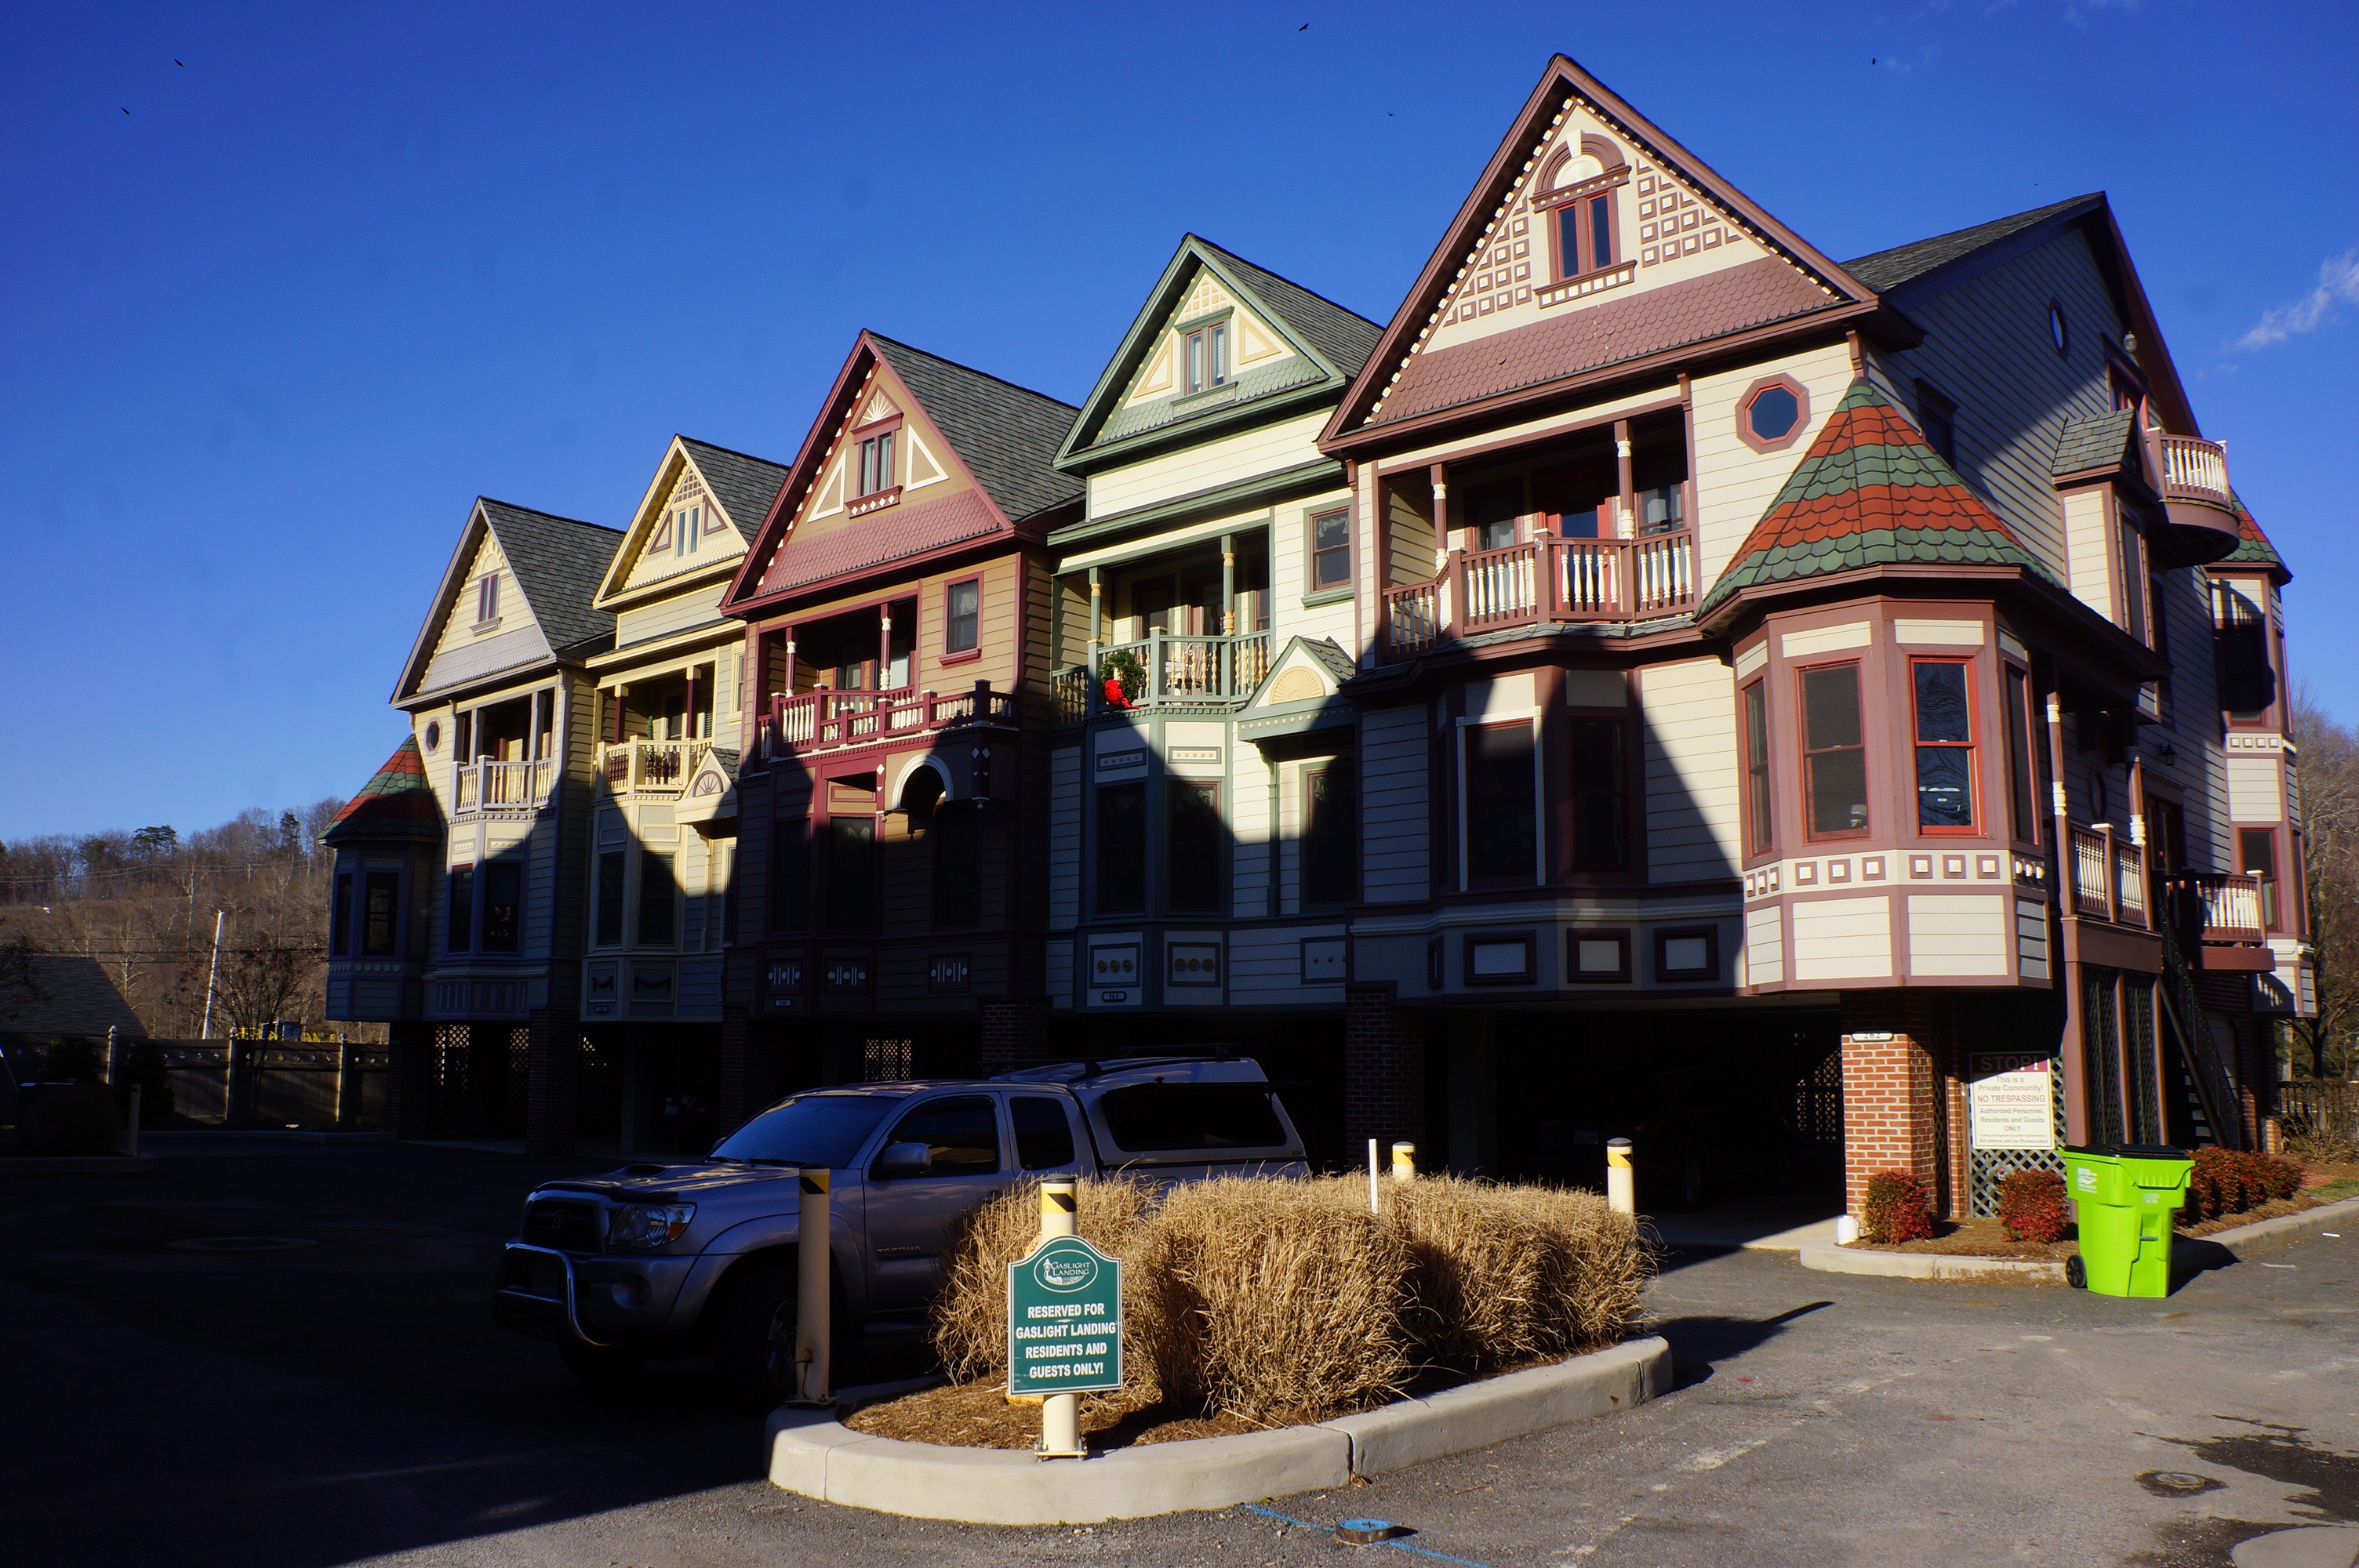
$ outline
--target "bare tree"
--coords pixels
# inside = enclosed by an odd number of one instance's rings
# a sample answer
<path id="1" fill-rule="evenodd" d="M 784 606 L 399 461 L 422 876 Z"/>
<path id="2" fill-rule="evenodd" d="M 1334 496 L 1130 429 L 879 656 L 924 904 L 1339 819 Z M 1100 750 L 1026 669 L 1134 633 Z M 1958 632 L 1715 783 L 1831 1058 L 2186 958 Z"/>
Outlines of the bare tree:
<path id="1" fill-rule="evenodd" d="M 2294 727 L 2299 745 L 2297 818 L 2303 840 L 2305 884 L 2312 941 L 2317 956 L 2317 1017 L 2296 1021 L 2292 1032 L 2295 1068 L 2320 1076 L 2348 1077 L 2354 1067 L 2354 1035 L 2359 1029 L 2359 734 L 2334 720 L 2318 701 L 2313 687 L 2305 680 L 2296 686 Z"/>

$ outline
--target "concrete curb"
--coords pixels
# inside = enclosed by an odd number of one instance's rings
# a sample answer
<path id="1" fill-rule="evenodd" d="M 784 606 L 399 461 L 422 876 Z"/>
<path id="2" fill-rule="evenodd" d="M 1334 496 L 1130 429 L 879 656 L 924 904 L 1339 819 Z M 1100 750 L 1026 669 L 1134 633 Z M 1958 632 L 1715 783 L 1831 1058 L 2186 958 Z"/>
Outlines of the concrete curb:
<path id="1" fill-rule="evenodd" d="M 1926 1253 L 1908 1253 L 1844 1248 L 1827 1242 L 1805 1244 L 1797 1253 L 1802 1267 L 1829 1272 L 1899 1278 L 1981 1282 L 2005 1281 L 2035 1284 L 2066 1284 L 2065 1266 L 2061 1262 Z"/>
<path id="2" fill-rule="evenodd" d="M 782 1488 L 826 1500 L 898 1515 L 1004 1525 L 1077 1524 L 1207 1509 L 1348 1484 L 1353 1474 L 1373 1475 L 1633 1407 L 1669 1389 L 1672 1364 L 1667 1341 L 1653 1337 L 1321 1424 L 1126 1448 L 1079 1462 L 1042 1462 L 1021 1451 L 960 1448 L 867 1436 L 815 1411 L 781 1408 L 769 1417 L 769 1479 Z"/>
<path id="3" fill-rule="evenodd" d="M 0 1176 L 11 1174 L 23 1176 L 71 1174 L 125 1174 L 147 1173 L 154 1169 L 154 1157 L 144 1155 L 21 1156 L 0 1158 Z"/>
<path id="4" fill-rule="evenodd" d="M 2198 1251 L 2217 1248 L 2233 1259 L 2336 1227 L 2345 1220 L 2359 1224 L 2359 1197 L 2325 1204 L 2299 1213 L 2267 1219 L 2201 1237 L 2177 1237 L 2173 1252 L 2184 1249 Z"/>

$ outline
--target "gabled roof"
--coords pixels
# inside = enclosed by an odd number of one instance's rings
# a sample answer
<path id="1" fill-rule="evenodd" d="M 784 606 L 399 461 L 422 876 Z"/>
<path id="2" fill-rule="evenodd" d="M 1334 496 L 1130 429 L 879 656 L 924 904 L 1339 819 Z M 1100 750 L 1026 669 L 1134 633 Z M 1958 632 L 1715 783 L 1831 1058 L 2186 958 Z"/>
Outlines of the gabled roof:
<path id="1" fill-rule="evenodd" d="M 1863 379 L 1854 384 L 1779 493 L 1696 611 L 1700 622 L 1743 590 L 1878 566 L 2010 566 L 2044 578 L 2045 573 L 2000 517 L 1970 489 L 1899 409 L 1874 384 Z"/>
<path id="2" fill-rule="evenodd" d="M 322 843 L 333 844 L 389 839 L 438 839 L 444 830 L 440 809 L 428 779 L 419 743 L 414 735 L 407 737 L 362 789 L 348 801 L 320 836 Z"/>
<path id="3" fill-rule="evenodd" d="M 2063 215 L 2078 216 L 2104 201 L 2102 193 L 2092 193 L 1858 257 L 1843 264 L 1845 271 L 1879 294 L 1889 294 L 1924 281 L 1948 266 L 2000 242 Z"/>
<path id="4" fill-rule="evenodd" d="M 2212 564 L 2217 566 L 2267 567 L 2272 582 L 2280 587 L 2290 581 L 2292 575 L 2244 503 L 2232 491 L 2231 495 L 2238 525 L 2239 544 L 2229 555 Z"/>
<path id="5" fill-rule="evenodd" d="M 864 334 L 956 450 L 960 459 L 1010 523 L 1018 523 L 1081 498 L 1082 484 L 1054 469 L 1056 452 L 1077 411 L 1070 404 L 871 332 Z"/>
<path id="6" fill-rule="evenodd" d="M 396 703 L 416 693 L 486 530 L 491 534 L 522 592 L 549 656 L 596 652 L 594 644 L 614 635 L 614 616 L 593 605 L 601 579 L 624 535 L 623 531 L 479 497 L 451 559 L 396 689 Z"/>
<path id="7" fill-rule="evenodd" d="M 1744 222 L 1749 232 L 1810 289 L 1781 300 L 1763 298 L 1732 323 L 1712 324 L 1704 336 L 1717 336 L 1794 316 L 1870 313 L 1878 304 L 1870 289 L 1756 203 L 1577 64 L 1561 55 L 1555 56 L 1452 221 L 1321 437 L 1322 447 L 1338 451 L 1353 444 L 1359 432 L 1404 425 L 1425 415 L 1582 378 L 1705 340 L 1679 325 L 1701 307 L 1674 305 L 1669 322 L 1658 322 L 1635 299 L 1629 302 L 1631 319 L 1593 335 L 1564 329 L 1578 343 L 1563 345 L 1553 373 L 1534 381 L 1528 364 L 1495 367 L 1516 373 L 1488 385 L 1464 365 L 1451 363 L 1435 375 L 1447 388 L 1420 388 L 1419 350 L 1435 313 L 1456 284 L 1462 263 L 1526 175 L 1532 149 L 1549 133 L 1567 98 L 1577 98 L 1667 168 L 1673 168 Z M 1506 337 L 1533 334 L 1529 327 L 1487 339 L 1495 361 Z M 1600 304 L 1571 313 L 1587 314 L 1608 308 Z M 1408 411 L 1396 402 L 1395 391 L 1405 393 Z"/>
<path id="8" fill-rule="evenodd" d="M 2136 411 L 2123 408 L 2098 415 L 2068 418 L 2060 427 L 2056 451 L 2051 460 L 2051 474 L 2058 478 L 2135 463 Z"/>
<path id="9" fill-rule="evenodd" d="M 1078 411 L 1069 404 L 864 330 L 859 335 L 722 600 L 726 613 L 760 600 L 1032 524 L 1082 500 L 1082 481 L 1052 468 L 1053 452 Z M 794 521 L 819 480 L 873 374 L 895 381 L 949 447 L 948 459 L 972 479 L 974 487 L 953 495 L 893 506 L 806 541 L 796 535 Z"/>
<path id="10" fill-rule="evenodd" d="M 1189 439 L 1199 438 L 1205 426 L 1241 416 L 1262 418 L 1281 397 L 1287 406 L 1340 394 L 1362 369 L 1383 331 L 1377 324 L 1192 233 L 1185 235 L 1087 398 L 1063 443 L 1058 460 L 1066 468 L 1083 472 L 1119 451 L 1127 457 L 1185 424 Z M 1201 270 L 1208 271 L 1284 339 L 1298 359 L 1266 373 L 1240 374 L 1235 394 L 1180 408 L 1169 404 L 1125 407 L 1123 400 Z"/>
<path id="11" fill-rule="evenodd" d="M 788 470 L 786 465 L 681 436 L 678 438 L 742 538 L 750 542 L 784 482 Z"/>

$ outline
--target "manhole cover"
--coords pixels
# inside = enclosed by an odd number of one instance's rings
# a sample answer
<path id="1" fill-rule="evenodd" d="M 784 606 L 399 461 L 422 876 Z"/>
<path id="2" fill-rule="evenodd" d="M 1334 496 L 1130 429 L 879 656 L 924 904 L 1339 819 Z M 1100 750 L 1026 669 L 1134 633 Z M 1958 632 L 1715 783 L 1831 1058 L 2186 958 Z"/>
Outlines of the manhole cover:
<path id="1" fill-rule="evenodd" d="M 248 1237 L 213 1237 L 185 1239 L 168 1243 L 168 1247 L 173 1249 L 205 1252 L 249 1252 L 290 1250 L 310 1248 L 319 1244 L 315 1239 L 287 1237 L 252 1236 Z"/>
<path id="2" fill-rule="evenodd" d="M 2220 1488 L 2223 1484 L 2212 1478 L 2192 1473 L 2171 1471 L 2155 1471 L 2142 1474 L 2136 1478 L 2152 1494 L 2166 1496 L 2189 1496 Z"/>

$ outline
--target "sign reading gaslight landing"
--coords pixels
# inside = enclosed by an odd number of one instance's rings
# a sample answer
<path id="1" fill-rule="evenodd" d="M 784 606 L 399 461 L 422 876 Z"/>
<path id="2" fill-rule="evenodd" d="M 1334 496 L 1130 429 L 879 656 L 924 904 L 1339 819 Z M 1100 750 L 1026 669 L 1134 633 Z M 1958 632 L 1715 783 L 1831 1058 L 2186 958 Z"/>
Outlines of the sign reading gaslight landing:
<path id="1" fill-rule="evenodd" d="M 1123 1386 L 1120 1262 L 1077 1237 L 1060 1236 L 1043 1240 L 1026 1259 L 1008 1267 L 1010 1394 L 1049 1394 L 1111 1390 Z"/>

